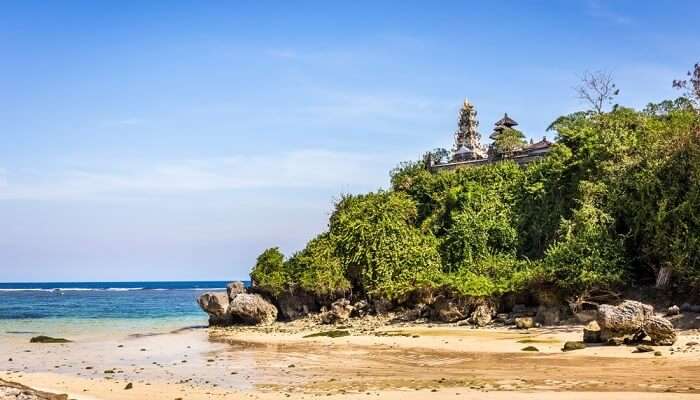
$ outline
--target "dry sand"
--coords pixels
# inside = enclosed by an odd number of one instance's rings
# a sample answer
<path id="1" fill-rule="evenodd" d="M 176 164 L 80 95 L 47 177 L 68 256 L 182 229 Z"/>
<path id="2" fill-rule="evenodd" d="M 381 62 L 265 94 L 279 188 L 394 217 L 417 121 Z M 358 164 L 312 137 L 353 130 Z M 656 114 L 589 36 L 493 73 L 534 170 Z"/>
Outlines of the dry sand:
<path id="1" fill-rule="evenodd" d="M 473 329 L 466 327 L 436 325 L 368 326 L 358 320 L 350 328 L 352 336 L 303 338 L 308 333 L 332 329 L 298 324 L 276 324 L 270 328 L 195 329 L 166 334 L 122 337 L 117 332 L 112 339 L 83 337 L 70 344 L 29 344 L 26 338 L 0 338 L 0 378 L 54 393 L 66 393 L 74 399 L 150 399 L 308 399 L 320 397 L 335 399 L 383 398 L 404 400 L 457 398 L 480 399 L 669 399 L 700 398 L 700 345 L 687 345 L 700 340 L 698 331 L 684 331 L 674 347 L 657 347 L 663 354 L 633 353 L 634 347 L 595 347 L 564 353 L 560 350 L 564 341 L 580 339 L 581 327 L 563 327 L 523 331 L 510 329 Z M 536 346 L 540 352 L 522 352 L 524 346 Z M 124 390 L 129 382 L 134 388 Z"/>

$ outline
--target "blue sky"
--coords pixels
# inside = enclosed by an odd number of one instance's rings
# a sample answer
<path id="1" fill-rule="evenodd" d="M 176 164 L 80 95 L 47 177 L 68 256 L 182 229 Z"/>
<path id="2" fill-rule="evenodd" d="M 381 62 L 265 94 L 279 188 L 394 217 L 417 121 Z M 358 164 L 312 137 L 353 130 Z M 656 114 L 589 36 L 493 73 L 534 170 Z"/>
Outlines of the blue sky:
<path id="1" fill-rule="evenodd" d="M 427 149 L 450 146 L 460 102 L 467 96 L 477 107 L 484 137 L 506 110 L 529 136 L 538 139 L 556 116 L 583 108 L 571 90 L 584 71 L 602 69 L 611 72 L 621 90 L 619 103 L 635 107 L 678 95 L 670 84 L 700 59 L 699 7 L 695 1 L 578 1 L 424 2 L 222 2 L 170 1 L 156 2 L 30 1 L 2 2 L 0 10 L 0 281 L 91 280 L 173 280 L 245 278 L 259 251 L 278 244 L 288 255 L 325 227 L 333 202 L 341 193 L 374 190 L 388 185 L 388 171 L 401 160 L 414 159 Z"/>

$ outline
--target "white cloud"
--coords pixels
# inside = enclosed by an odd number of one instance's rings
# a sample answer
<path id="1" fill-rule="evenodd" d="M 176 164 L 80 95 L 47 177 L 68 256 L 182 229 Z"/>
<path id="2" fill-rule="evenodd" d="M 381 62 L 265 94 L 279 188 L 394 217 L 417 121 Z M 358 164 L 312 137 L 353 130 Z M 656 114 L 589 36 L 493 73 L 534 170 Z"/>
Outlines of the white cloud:
<path id="1" fill-rule="evenodd" d="M 113 168 L 109 170 L 87 169 L 40 173 L 37 178 L 0 173 L 0 199 L 38 199 L 42 200 L 95 198 L 101 196 L 130 196 L 164 194 L 180 194 L 197 192 L 265 188 L 309 188 L 320 187 L 331 188 L 354 186 L 373 187 L 386 186 L 388 169 L 393 165 L 396 157 L 322 150 L 307 150 L 284 152 L 270 150 L 270 154 L 175 161 L 148 166 Z"/>

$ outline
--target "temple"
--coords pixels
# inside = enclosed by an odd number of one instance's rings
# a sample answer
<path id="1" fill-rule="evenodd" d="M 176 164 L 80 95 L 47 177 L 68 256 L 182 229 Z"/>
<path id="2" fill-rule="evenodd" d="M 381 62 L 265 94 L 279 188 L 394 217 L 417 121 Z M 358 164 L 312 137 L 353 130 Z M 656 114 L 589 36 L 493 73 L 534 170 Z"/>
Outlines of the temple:
<path id="1" fill-rule="evenodd" d="M 546 155 L 551 149 L 553 143 L 547 140 L 546 136 L 540 141 L 527 143 L 522 133 L 514 128 L 518 123 L 507 114 L 494 124 L 493 132 L 488 137 L 493 141 L 487 148 L 480 143 L 481 136 L 478 130 L 479 123 L 477 119 L 477 113 L 474 105 L 465 99 L 459 113 L 458 126 L 454 136 L 454 143 L 451 154 L 451 158 L 445 162 L 441 160 L 434 160 L 431 155 L 426 159 L 427 167 L 431 170 L 452 169 L 486 164 L 506 160 L 512 160 L 521 165 L 525 165 Z"/>

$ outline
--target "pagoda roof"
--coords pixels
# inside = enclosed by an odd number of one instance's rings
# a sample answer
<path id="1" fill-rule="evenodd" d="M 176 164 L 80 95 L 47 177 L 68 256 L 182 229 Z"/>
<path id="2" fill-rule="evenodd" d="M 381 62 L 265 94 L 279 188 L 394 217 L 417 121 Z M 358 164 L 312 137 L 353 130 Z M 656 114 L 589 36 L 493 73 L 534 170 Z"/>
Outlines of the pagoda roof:
<path id="1" fill-rule="evenodd" d="M 507 113 L 504 113 L 504 117 L 495 123 L 496 126 L 503 126 L 510 127 L 518 125 L 516 121 L 509 117 Z"/>

